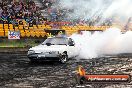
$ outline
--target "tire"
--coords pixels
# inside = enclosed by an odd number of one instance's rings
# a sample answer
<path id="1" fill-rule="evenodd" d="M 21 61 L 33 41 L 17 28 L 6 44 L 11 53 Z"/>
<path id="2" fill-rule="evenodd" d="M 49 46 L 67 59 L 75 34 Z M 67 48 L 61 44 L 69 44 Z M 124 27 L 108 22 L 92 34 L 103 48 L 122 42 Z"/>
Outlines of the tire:
<path id="1" fill-rule="evenodd" d="M 30 58 L 30 63 L 35 63 L 36 61 L 37 60 L 31 59 Z"/>
<path id="2" fill-rule="evenodd" d="M 66 63 L 68 59 L 68 55 L 65 53 L 63 53 L 60 59 L 60 61 L 62 64 Z"/>

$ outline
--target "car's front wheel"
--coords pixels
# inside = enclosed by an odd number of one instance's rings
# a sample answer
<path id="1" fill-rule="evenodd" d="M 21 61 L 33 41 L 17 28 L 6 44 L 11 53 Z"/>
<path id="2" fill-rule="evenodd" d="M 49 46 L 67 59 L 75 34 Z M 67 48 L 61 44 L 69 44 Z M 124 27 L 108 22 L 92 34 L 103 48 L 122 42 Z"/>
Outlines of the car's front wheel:
<path id="1" fill-rule="evenodd" d="M 36 61 L 37 60 L 31 59 L 30 58 L 30 63 L 35 63 Z"/>
<path id="2" fill-rule="evenodd" d="M 63 53 L 60 59 L 61 64 L 62 63 L 66 63 L 68 59 L 68 55 L 65 53 Z"/>

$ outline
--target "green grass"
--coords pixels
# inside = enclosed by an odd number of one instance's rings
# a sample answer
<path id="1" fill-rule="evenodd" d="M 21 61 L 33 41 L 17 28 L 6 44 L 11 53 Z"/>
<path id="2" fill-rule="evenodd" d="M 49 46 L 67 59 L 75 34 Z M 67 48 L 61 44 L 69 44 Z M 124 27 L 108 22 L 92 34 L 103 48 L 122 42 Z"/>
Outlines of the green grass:
<path id="1" fill-rule="evenodd" d="M 5 40 L 1 42 L 0 43 L 0 47 L 30 47 L 38 45 L 40 43 L 36 43 L 33 41 L 25 41 L 27 42 L 23 41 L 11 40 Z"/>

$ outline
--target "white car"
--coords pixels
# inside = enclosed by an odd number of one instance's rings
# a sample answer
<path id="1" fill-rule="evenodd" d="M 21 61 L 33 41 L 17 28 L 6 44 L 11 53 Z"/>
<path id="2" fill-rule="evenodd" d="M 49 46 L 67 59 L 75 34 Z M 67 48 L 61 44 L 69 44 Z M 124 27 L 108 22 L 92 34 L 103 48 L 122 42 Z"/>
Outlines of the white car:
<path id="1" fill-rule="evenodd" d="M 27 55 L 31 62 L 35 62 L 37 60 L 52 61 L 61 61 L 59 62 L 64 63 L 70 58 L 72 58 L 77 56 L 79 51 L 78 47 L 75 46 L 75 42 L 70 38 L 64 37 L 51 37 L 53 38 L 48 38 L 41 44 L 37 46 L 30 48 Z"/>

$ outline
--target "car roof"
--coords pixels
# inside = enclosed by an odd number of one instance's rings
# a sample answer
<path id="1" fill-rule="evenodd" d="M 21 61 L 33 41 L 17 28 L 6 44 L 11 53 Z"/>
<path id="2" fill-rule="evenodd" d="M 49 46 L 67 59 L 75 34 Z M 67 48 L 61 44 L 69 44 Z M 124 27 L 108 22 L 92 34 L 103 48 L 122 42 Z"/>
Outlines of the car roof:
<path id="1" fill-rule="evenodd" d="M 57 36 L 47 37 L 50 38 L 64 38 L 68 39 L 71 38 L 72 40 L 72 38 L 66 35 L 55 35 Z"/>
<path id="2" fill-rule="evenodd" d="M 50 38 L 69 38 L 67 37 L 60 37 L 56 36 L 58 37 L 54 36 L 56 37 L 47 37 Z"/>

